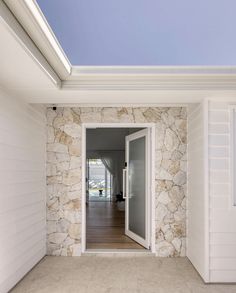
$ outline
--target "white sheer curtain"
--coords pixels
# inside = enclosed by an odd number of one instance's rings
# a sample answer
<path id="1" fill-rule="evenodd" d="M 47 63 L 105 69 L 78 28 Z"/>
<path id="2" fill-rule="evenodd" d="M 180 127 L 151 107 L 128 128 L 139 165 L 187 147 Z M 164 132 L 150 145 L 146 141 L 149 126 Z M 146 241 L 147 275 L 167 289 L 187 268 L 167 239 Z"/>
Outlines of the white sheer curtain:
<path id="1" fill-rule="evenodd" d="M 116 195 L 122 191 L 122 169 L 124 168 L 125 156 L 125 152 L 123 151 L 93 151 L 87 153 L 87 157 L 92 159 L 101 159 L 104 165 L 110 173 L 112 176 L 112 195 L 114 199 Z"/>

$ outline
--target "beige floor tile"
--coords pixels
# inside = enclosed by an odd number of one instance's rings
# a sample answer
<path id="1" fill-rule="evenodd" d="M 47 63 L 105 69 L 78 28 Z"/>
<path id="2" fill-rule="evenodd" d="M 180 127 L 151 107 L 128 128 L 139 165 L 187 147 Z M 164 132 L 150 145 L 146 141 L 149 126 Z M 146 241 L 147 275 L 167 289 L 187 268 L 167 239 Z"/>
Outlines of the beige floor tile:
<path id="1" fill-rule="evenodd" d="M 216 284 L 206 285 L 188 260 L 187 258 L 173 258 L 137 257 L 118 256 L 112 257 L 95 256 L 71 257 L 45 257 L 12 291 L 12 293 L 236 293 L 236 285 L 228 285 Z"/>

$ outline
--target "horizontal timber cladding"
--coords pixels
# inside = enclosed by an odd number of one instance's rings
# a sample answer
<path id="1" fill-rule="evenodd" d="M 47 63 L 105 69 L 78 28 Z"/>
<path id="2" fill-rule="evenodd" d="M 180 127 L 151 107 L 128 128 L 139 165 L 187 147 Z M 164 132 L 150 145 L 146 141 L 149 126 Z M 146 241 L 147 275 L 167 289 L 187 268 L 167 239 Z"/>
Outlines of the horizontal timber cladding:
<path id="1" fill-rule="evenodd" d="M 46 253 L 46 213 L 45 209 L 46 201 L 46 172 L 45 168 L 46 152 L 46 115 L 44 107 L 40 106 L 31 106 L 11 97 L 0 91 L 0 120 L 1 124 L 0 131 L 0 225 L 0 236 L 1 241 L 0 250 L 0 292 L 8 292 Z"/>

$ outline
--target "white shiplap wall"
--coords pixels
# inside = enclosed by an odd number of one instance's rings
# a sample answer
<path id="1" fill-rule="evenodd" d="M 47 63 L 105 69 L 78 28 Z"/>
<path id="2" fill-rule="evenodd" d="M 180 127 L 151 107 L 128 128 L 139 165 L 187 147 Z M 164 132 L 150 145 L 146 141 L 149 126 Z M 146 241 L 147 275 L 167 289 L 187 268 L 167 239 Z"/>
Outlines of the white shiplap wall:
<path id="1" fill-rule="evenodd" d="M 236 208 L 233 208 L 233 205 L 231 197 L 230 166 L 230 107 L 228 102 L 221 102 L 209 101 L 209 183 L 210 205 L 210 282 L 236 282 Z"/>
<path id="2" fill-rule="evenodd" d="M 38 106 L 30 106 L 21 101 L 16 100 L 7 95 L 0 88 L 0 293 L 6 292 L 16 284 L 46 253 L 46 225 L 45 192 L 46 183 L 45 180 L 45 151 L 46 145 L 45 124 L 46 124 L 44 107 Z"/>
<path id="3" fill-rule="evenodd" d="M 208 250 L 209 232 L 208 211 L 207 172 L 207 138 L 207 119 L 208 115 L 206 102 L 189 106 L 188 113 L 188 185 L 187 208 L 187 255 L 190 260 L 206 283 L 209 281 L 209 259 Z"/>

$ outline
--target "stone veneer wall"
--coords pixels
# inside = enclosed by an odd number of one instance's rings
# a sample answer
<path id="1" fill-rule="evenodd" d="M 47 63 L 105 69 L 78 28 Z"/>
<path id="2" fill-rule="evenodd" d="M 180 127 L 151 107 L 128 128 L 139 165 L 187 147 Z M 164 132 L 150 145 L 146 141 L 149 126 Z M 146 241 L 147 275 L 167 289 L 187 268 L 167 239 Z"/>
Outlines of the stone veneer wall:
<path id="1" fill-rule="evenodd" d="M 186 137 L 187 112 L 186 108 L 176 107 L 144 108 L 119 108 L 113 107 L 99 108 L 59 108 L 55 111 L 49 108 L 47 112 L 48 135 L 47 154 L 47 254 L 52 255 L 76 256 L 81 254 L 81 124 L 85 122 L 101 122 L 108 123 L 117 122 L 156 123 L 156 174 L 155 178 L 156 186 L 156 192 L 155 196 L 156 202 L 156 251 L 158 256 L 185 256 L 186 224 L 186 150 L 187 146 Z"/>

